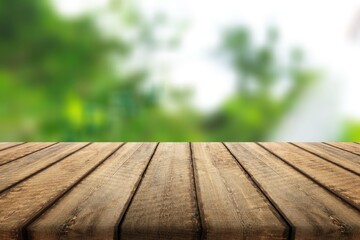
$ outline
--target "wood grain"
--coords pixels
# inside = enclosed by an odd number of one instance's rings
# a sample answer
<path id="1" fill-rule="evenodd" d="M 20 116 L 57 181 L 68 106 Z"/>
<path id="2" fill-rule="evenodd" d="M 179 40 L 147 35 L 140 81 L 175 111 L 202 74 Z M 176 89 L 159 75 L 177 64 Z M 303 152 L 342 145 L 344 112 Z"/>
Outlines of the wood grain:
<path id="1" fill-rule="evenodd" d="M 184 239 L 360 239 L 360 179 L 358 171 L 360 156 L 356 153 L 359 143 L 295 143 L 259 143 L 154 143 L 0 143 L 0 193 L 0 240 L 17 239 Z"/>
<path id="2" fill-rule="evenodd" d="M 359 210 L 360 210 L 360 177 L 327 161 L 288 143 L 259 143 L 270 151 L 301 172 L 317 182 L 337 195 Z"/>
<path id="3" fill-rule="evenodd" d="M 281 210 L 292 226 L 294 236 L 299 239 L 357 239 L 360 234 L 360 213 L 355 209 L 321 187 L 311 180 L 288 165 L 268 151 L 254 143 L 226 143 L 226 145 L 235 156 L 239 162 L 251 175 L 261 188 L 278 207 Z"/>
<path id="4" fill-rule="evenodd" d="M 59 143 L 42 150 L 26 156 L 20 159 L 12 161 L 7 164 L 0 166 L 0 193 L 10 187 L 17 183 L 23 179 L 28 177 L 35 173 L 60 160 L 88 144 L 89 143 Z"/>
<path id="5" fill-rule="evenodd" d="M 97 166 L 122 144 L 120 143 L 93 143 L 42 172 L 30 178 L 26 181 L 19 184 L 0 195 L 0 239 L 18 239 L 24 226 L 29 221 L 44 210 L 75 183 Z"/>
<path id="6" fill-rule="evenodd" d="M 360 145 L 356 143 L 348 142 L 339 142 L 341 143 L 335 142 L 327 142 L 324 144 L 327 144 L 338 148 L 341 149 L 351 152 L 355 154 L 360 155 Z"/>
<path id="7" fill-rule="evenodd" d="M 32 143 L 28 143 L 22 144 L 13 148 L 9 148 L 2 151 L 0 151 L 0 166 L 7 163 L 35 152 L 55 144 L 54 142 L 40 143 L 42 142 L 36 142 Z"/>
<path id="8" fill-rule="evenodd" d="M 148 164 L 157 144 L 155 143 L 127 143 L 95 170 L 90 176 L 86 178 L 75 187 L 57 203 L 32 224 L 28 228 L 29 236 L 34 239 L 114 239 L 115 227 L 118 221 L 122 216 Z"/>
<path id="9" fill-rule="evenodd" d="M 286 239 L 288 234 L 288 230 L 286 225 L 279 216 L 276 211 L 241 169 L 235 160 L 221 143 L 192 143 L 195 172 L 198 188 L 198 196 L 199 206 L 203 223 L 203 237 L 211 239 Z"/>
<path id="10" fill-rule="evenodd" d="M 0 142 L 0 151 L 3 150 L 16 146 L 21 145 L 19 144 L 23 144 L 23 142 Z"/>
<path id="11" fill-rule="evenodd" d="M 191 159 L 190 148 L 188 143 L 160 143 L 155 154 L 137 191 L 125 215 L 120 229 L 121 239 L 197 239 L 200 234 L 200 225 L 199 214 L 197 209 L 196 196 Z"/>
<path id="12" fill-rule="evenodd" d="M 360 175 L 360 156 L 329 146 L 322 143 L 294 143 L 295 145 L 300 147 L 327 160 L 352 172 L 358 175 Z"/>

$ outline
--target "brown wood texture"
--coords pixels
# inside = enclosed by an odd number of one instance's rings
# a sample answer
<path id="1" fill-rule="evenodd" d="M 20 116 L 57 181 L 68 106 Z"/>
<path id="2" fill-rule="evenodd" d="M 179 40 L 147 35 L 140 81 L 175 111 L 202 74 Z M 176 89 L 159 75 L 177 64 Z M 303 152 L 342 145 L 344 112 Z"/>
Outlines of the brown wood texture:
<path id="1" fill-rule="evenodd" d="M 268 151 L 261 147 L 255 143 L 227 143 L 226 145 L 235 156 L 239 162 L 249 173 L 278 208 L 291 225 L 295 237 L 301 239 L 341 239 L 345 238 L 352 239 L 358 239 L 360 232 L 360 212 L 342 201 L 337 197 L 327 191 L 311 180 L 288 165 Z"/>
<path id="2" fill-rule="evenodd" d="M 360 156 L 357 155 L 349 152 L 344 151 L 328 145 L 326 145 L 322 143 L 293 143 L 296 145 L 304 149 L 305 150 L 317 155 L 323 158 L 324 159 L 355 173 L 356 174 L 360 176 Z"/>
<path id="3" fill-rule="evenodd" d="M 355 154 L 360 155 L 360 149 L 359 144 L 350 142 L 344 142 L 340 143 L 336 142 L 326 142 L 328 143 L 323 143 L 325 144 L 333 146 L 343 150 L 348 151 Z"/>
<path id="4" fill-rule="evenodd" d="M 303 151 L 299 148 L 288 143 L 262 143 L 260 144 L 273 153 L 284 161 L 288 163 L 299 171 L 334 193 L 359 210 L 360 210 L 360 179 L 357 175 L 320 158 L 308 152 Z"/>
<path id="5" fill-rule="evenodd" d="M 59 143 L 19 159 L 0 166 L 0 193 L 22 180 L 23 180 L 35 173 L 42 170 L 47 167 L 68 156 L 78 150 L 87 145 L 87 143 Z"/>
<path id="6" fill-rule="evenodd" d="M 0 142 L 0 151 L 9 148 L 19 145 L 23 144 L 23 142 Z"/>
<path id="7" fill-rule="evenodd" d="M 16 239 L 20 237 L 22 227 L 24 227 L 28 221 L 37 216 L 40 212 L 48 207 L 55 200 L 75 183 L 92 170 L 112 153 L 121 144 L 117 143 L 101 144 L 103 143 L 93 143 L 79 152 L 61 161 L 45 171 L 38 174 L 4 192 L 0 196 L 0 239 Z"/>
<path id="8" fill-rule="evenodd" d="M 285 238 L 288 231 L 287 227 L 280 217 L 263 195 L 240 168 L 235 160 L 221 143 L 192 143 L 193 148 L 195 172 L 198 186 L 199 201 L 199 205 L 202 215 L 204 234 L 204 238 L 219 239 L 249 238 L 252 239 L 262 238 L 269 239 L 281 239 Z"/>
<path id="9" fill-rule="evenodd" d="M 0 151 L 0 166 L 7 163 L 20 158 L 28 155 L 36 151 L 38 151 L 45 148 L 55 144 L 56 143 L 51 142 L 45 143 L 36 142 L 38 143 L 26 143 Z"/>
<path id="10" fill-rule="evenodd" d="M 199 239 L 360 239 L 360 192 L 359 161 L 360 144 L 355 143 L 135 143 L 9 143 L 0 143 L 0 239 Z"/>
<path id="11" fill-rule="evenodd" d="M 78 239 L 87 239 L 91 238 L 100 239 L 113 239 L 118 219 L 122 216 L 150 160 L 157 143 L 128 143 L 121 148 L 100 166 L 88 177 L 81 182 L 75 187 L 57 204 L 51 208 L 29 227 L 30 237 L 38 239 L 57 239 L 61 238 Z"/>
<path id="12" fill-rule="evenodd" d="M 189 143 L 160 143 L 134 198 L 131 203 L 121 225 L 120 234 L 120 239 L 197 239 L 200 234 L 200 222 L 196 199 L 196 195 L 193 177 L 193 172 L 191 160 L 191 155 Z"/>

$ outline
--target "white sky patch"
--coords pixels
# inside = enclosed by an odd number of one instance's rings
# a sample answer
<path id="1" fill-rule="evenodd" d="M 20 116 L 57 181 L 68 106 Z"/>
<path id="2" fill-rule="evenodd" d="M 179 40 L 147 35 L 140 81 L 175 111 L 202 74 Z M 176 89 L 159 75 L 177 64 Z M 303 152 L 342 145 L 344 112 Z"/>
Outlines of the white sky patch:
<path id="1" fill-rule="evenodd" d="M 107 6 L 110 1 L 108 0 L 51 0 L 60 14 L 63 16 L 68 17 L 73 17 L 92 11 L 98 10 Z"/>

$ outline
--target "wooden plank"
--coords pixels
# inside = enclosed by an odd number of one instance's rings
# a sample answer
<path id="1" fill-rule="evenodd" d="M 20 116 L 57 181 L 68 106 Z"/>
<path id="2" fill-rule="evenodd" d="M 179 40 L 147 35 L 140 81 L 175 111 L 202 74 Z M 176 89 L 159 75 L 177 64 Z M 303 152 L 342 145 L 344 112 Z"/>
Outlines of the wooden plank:
<path id="1" fill-rule="evenodd" d="M 0 166 L 7 163 L 17 159 L 28 155 L 32 153 L 40 150 L 55 144 L 57 144 L 53 142 L 36 142 L 32 143 L 28 143 L 22 144 L 18 146 L 6 149 L 7 150 L 0 151 Z"/>
<path id="2" fill-rule="evenodd" d="M 7 164 L 0 166 L 0 193 L 10 187 L 17 183 L 23 179 L 28 177 L 39 171 L 71 154 L 89 143 L 59 143 L 19 159 L 12 161 Z"/>
<path id="3" fill-rule="evenodd" d="M 260 191 L 239 166 L 224 146 L 220 143 L 192 143 L 195 172 L 195 177 L 197 186 L 199 206 L 201 215 L 203 231 L 203 238 L 218 239 L 286 239 L 289 233 L 287 226 L 282 219 Z"/>
<path id="4" fill-rule="evenodd" d="M 352 205 L 360 211 L 360 177 L 327 161 L 288 143 L 259 143 L 264 147 L 304 174 L 317 182 Z"/>
<path id="5" fill-rule="evenodd" d="M 33 239 L 114 239 L 114 233 L 119 219 L 121 218 L 148 164 L 157 144 L 155 143 L 128 143 L 108 159 L 91 174 L 81 182 L 51 208 L 32 224 L 28 228 L 28 235 Z"/>
<path id="6" fill-rule="evenodd" d="M 288 165 L 263 148 L 254 143 L 225 143 L 229 149 L 236 157 L 239 162 L 251 175 L 256 182 L 260 185 L 263 190 L 281 210 L 293 227 L 295 237 L 299 239 L 357 239 L 360 234 L 360 213 L 355 209 L 321 187 L 311 180 Z"/>
<path id="7" fill-rule="evenodd" d="M 351 152 L 355 154 L 360 155 L 360 145 L 356 143 L 348 142 L 327 142 L 324 144 L 326 144 L 345 150 Z"/>
<path id="8" fill-rule="evenodd" d="M 300 147 L 327 160 L 352 172 L 358 175 L 360 175 L 360 156 L 344 151 L 338 149 L 324 144 L 322 143 L 294 143 L 295 145 Z"/>
<path id="9" fill-rule="evenodd" d="M 161 143 L 158 148 L 134 197 L 124 217 L 120 231 L 120 239 L 197 239 L 200 234 L 200 223 L 197 205 L 189 143 Z"/>
<path id="10" fill-rule="evenodd" d="M 23 142 L 1 142 L 0 145 L 0 151 L 3 150 L 16 146 L 23 144 Z"/>
<path id="11" fill-rule="evenodd" d="M 31 219 L 35 217 L 43 211 L 67 191 L 74 184 L 95 168 L 101 163 L 114 151 L 122 144 L 118 143 L 93 143 L 49 168 L 6 191 L 0 195 L 0 239 L 15 239 L 19 238 L 22 229 Z"/>

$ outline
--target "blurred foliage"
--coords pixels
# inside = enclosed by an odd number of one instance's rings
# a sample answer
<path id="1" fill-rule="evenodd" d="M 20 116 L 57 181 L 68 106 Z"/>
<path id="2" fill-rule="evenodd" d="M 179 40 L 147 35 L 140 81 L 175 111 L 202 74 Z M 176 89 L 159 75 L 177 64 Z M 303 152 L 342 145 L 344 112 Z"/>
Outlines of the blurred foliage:
<path id="1" fill-rule="evenodd" d="M 128 66 L 140 48 L 150 52 L 162 47 L 176 46 L 179 42 L 179 37 L 175 36 L 168 42 L 157 41 L 153 35 L 155 28 L 166 20 L 160 15 L 152 23 L 142 18 L 130 1 L 114 1 L 110 8 L 117 13 L 119 24 L 124 30 L 135 34 L 128 36 L 108 36 L 96 27 L 93 16 L 88 14 L 74 19 L 66 19 L 59 17 L 48 0 L 4 0 L 0 4 L 0 140 L 7 141 L 263 141 L 268 137 L 291 107 L 295 104 L 308 85 L 317 78 L 317 72 L 303 67 L 301 51 L 295 50 L 291 53 L 288 65 L 281 64 L 276 55 L 277 32 L 270 28 L 266 43 L 261 46 L 255 46 L 248 29 L 241 26 L 231 29 L 226 33 L 221 51 L 237 74 L 238 78 L 236 93 L 225 101 L 223 105 L 209 116 L 195 110 L 189 104 L 189 94 L 185 91 L 171 87 L 168 96 L 164 98 L 163 89 L 147 80 L 151 73 L 146 56 L 138 66 Z M 283 94 L 276 94 L 273 88 L 285 78 L 289 86 Z M 176 107 L 176 111 L 167 111 L 162 101 L 172 102 Z"/>
<path id="2" fill-rule="evenodd" d="M 360 140 L 360 125 L 359 121 L 353 120 L 347 120 L 344 125 L 343 127 L 342 134 L 340 137 L 339 141 L 344 141 L 346 142 L 355 141 L 359 142 Z"/>
<path id="3" fill-rule="evenodd" d="M 319 74 L 316 70 L 305 67 L 303 63 L 303 53 L 298 49 L 293 49 L 290 54 L 288 63 L 284 63 L 280 61 L 276 47 L 278 39 L 278 33 L 275 28 L 270 28 L 267 34 L 267 38 L 264 44 L 260 45 L 255 45 L 251 35 L 251 31 L 243 26 L 238 26 L 227 30 L 222 46 L 220 50 L 225 57 L 227 61 L 237 74 L 237 86 L 234 96 L 230 96 L 221 108 L 209 116 L 204 123 L 205 130 L 210 134 L 210 139 L 216 141 L 216 139 L 225 139 L 229 141 L 263 141 L 267 140 L 287 113 L 297 102 L 309 85 L 319 78 Z M 277 87 L 284 86 L 281 92 L 277 91 Z"/>
<path id="4" fill-rule="evenodd" d="M 0 4 L 0 92 L 1 140 L 16 140 L 29 141 L 41 140 L 86 141 L 179 140 L 187 140 L 189 131 L 196 135 L 193 117 L 185 118 L 178 116 L 195 115 L 189 114 L 190 110 L 180 107 L 178 113 L 170 115 L 163 111 L 159 103 L 160 94 L 157 86 L 145 87 L 149 69 L 143 65 L 132 67 L 128 65 L 138 48 L 149 49 L 156 47 L 152 32 L 155 26 L 141 18 L 136 9 L 131 7 L 130 1 L 114 1 L 111 8 L 116 10 L 124 30 L 136 34 L 122 37 L 104 37 L 96 27 L 93 16 L 88 15 L 72 19 L 66 19 L 59 17 L 48 0 L 29 1 L 25 0 L 4 0 Z M 111 59 L 116 59 L 116 66 L 112 64 Z"/>

